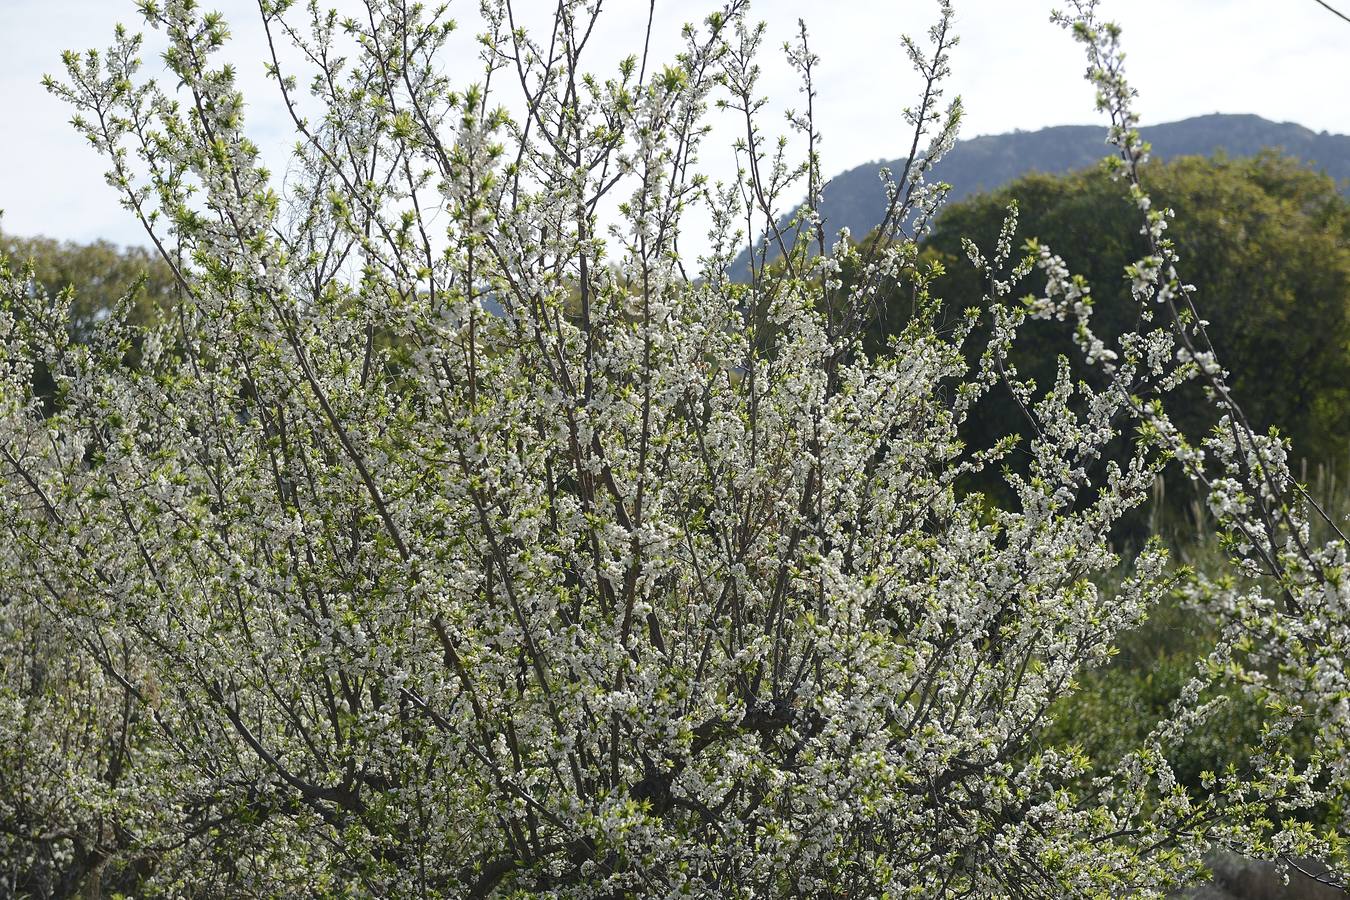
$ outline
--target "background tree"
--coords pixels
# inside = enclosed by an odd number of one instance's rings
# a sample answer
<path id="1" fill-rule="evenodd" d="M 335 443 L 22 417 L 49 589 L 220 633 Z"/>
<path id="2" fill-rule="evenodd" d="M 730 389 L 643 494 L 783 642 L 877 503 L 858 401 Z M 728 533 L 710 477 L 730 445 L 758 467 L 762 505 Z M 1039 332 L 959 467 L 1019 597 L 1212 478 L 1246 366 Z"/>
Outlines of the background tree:
<path id="1" fill-rule="evenodd" d="M 119 247 L 106 241 L 81 244 L 42 237 L 21 237 L 0 232 L 0 252 L 9 258 L 13 267 L 32 266 L 26 277 L 33 278 L 32 291 L 54 296 L 67 289 L 73 290 L 70 317 L 70 326 L 74 340 L 85 341 L 91 338 L 97 323 L 108 316 L 125 299 L 130 297 L 129 321 L 137 325 L 148 325 L 155 316 L 171 310 L 179 297 L 179 287 L 169 266 L 154 251 L 139 247 Z"/>
<path id="2" fill-rule="evenodd" d="M 1197 291 L 1197 309 L 1212 322 L 1208 333 L 1229 367 L 1233 392 L 1259 431 L 1276 424 L 1293 442 L 1297 457 L 1340 466 L 1350 452 L 1350 421 L 1343 413 L 1350 404 L 1350 204 L 1331 179 L 1292 159 L 1271 152 L 1249 159 L 1187 157 L 1144 167 L 1140 176 L 1155 202 L 1178 210 L 1168 232 Z M 1131 225 L 1133 211 L 1116 200 L 1117 185 L 1087 169 L 1069 176 L 1027 176 L 996 192 L 968 199 L 945 208 L 924 246 L 947 268 L 942 291 L 954 308 L 980 303 L 985 290 L 981 273 L 965 261 L 964 239 L 986 247 L 998 236 L 1009 202 L 1017 201 L 1020 217 L 1019 236 L 1044 240 L 1093 286 L 1098 334 L 1112 340 L 1138 326 L 1125 267 L 1146 253 L 1146 241 Z M 1049 323 L 1025 336 L 1011 357 L 1018 369 L 1044 384 L 1053 378 L 1055 354 L 1072 335 L 1072 324 Z M 974 426 L 981 446 L 1019 427 L 1015 407 L 991 397 Z M 1197 387 L 1174 399 L 1170 408 L 1177 422 L 1193 432 L 1212 426 L 1217 414 Z M 894 311 L 905 310 L 905 298 L 896 298 Z"/>

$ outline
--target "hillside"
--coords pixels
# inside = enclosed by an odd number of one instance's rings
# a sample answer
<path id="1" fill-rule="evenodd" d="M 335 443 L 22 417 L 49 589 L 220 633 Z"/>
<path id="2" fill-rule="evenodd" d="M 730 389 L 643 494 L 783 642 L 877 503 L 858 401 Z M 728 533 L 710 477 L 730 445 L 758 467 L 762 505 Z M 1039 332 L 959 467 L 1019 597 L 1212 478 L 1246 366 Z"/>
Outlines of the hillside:
<path id="1" fill-rule="evenodd" d="M 1056 126 L 1039 130 L 978 137 L 960 142 L 935 169 L 935 176 L 952 184 L 951 201 L 976 193 L 996 189 L 1029 172 L 1059 174 L 1092 165 L 1107 154 L 1103 127 L 1093 126 Z M 1293 123 L 1276 123 L 1254 115 L 1212 114 L 1140 129 L 1153 146 L 1156 159 L 1221 152 L 1233 157 L 1251 156 L 1266 148 L 1277 148 L 1330 174 L 1350 192 L 1350 136 L 1319 133 Z M 862 236 L 878 224 L 884 212 L 885 198 L 878 172 L 884 165 L 898 173 L 904 166 L 903 158 L 861 165 L 837 175 L 825 185 L 823 211 L 829 235 L 847 226 L 854 236 Z M 746 278 L 749 254 L 743 250 L 730 268 L 734 279 Z"/>

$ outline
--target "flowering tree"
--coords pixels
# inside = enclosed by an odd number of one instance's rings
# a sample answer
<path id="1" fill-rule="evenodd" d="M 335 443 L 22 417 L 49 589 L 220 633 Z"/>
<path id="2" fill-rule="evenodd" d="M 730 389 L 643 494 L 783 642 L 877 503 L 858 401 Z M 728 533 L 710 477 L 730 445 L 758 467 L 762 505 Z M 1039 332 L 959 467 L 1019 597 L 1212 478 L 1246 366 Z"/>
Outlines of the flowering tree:
<path id="1" fill-rule="evenodd" d="M 1317 723 L 1320 753 L 1344 748 L 1342 549 L 1312 550 L 1276 442 L 1245 431 L 1137 176 L 1141 156 L 1112 29 L 1085 3 L 1069 21 L 1086 45 L 1155 253 L 1132 269 L 1146 327 L 1110 348 L 1092 335 L 1088 291 L 1047 248 L 1014 260 L 1015 209 L 996 247 L 968 250 L 989 281 L 992 337 L 971 357 L 977 314 L 945 310 L 916 247 L 946 190 L 926 175 L 954 140 L 961 106 L 940 103 L 953 35 L 946 1 L 926 44 L 905 42 L 923 84 L 906 171 L 886 176 L 891 206 L 876 238 L 826 249 L 811 48 L 804 27 L 787 55 L 802 77 L 806 110 L 788 117 L 807 149 L 799 165 L 761 132 L 755 57 L 764 35 L 737 0 L 687 30 L 675 60 L 631 56 L 605 77 L 581 67 L 600 5 L 565 0 L 542 32 L 527 32 L 506 0 L 482 3 L 481 81 L 456 90 L 437 67 L 453 36 L 444 9 L 368 0 L 359 19 L 279 0 L 259 0 L 275 79 L 299 141 L 284 190 L 258 162 L 231 67 L 217 62 L 227 29 L 190 0 L 141 3 L 147 22 L 167 35 L 174 92 L 138 75 L 139 39 L 121 31 L 108 53 L 68 57 L 61 95 L 182 289 L 171 320 L 140 330 L 113 315 L 87 345 L 67 339 L 68 297 L 31 297 L 11 270 L 0 315 L 0 574 L 17 589 L 3 606 L 0 833 L 8 890 L 59 895 L 80 887 L 210 895 L 541 896 L 1156 896 L 1195 877 L 1214 843 L 1275 859 L 1334 854 L 1334 839 L 1284 818 L 1335 794 L 1347 771 L 1290 753 L 1293 704 Z M 1231 626 L 1173 714 L 1106 779 L 1080 751 L 1040 740 L 1078 674 L 1101 663 L 1174 581 L 1159 546 L 1122 561 L 1107 536 L 1171 456 L 1206 483 L 1246 573 L 1279 583 L 1282 608 L 1226 584 L 1193 588 Z M 1213 707 L 1206 693 L 1230 678 L 1286 702 L 1247 765 L 1195 795 L 1172 778 L 1166 751 Z M 1044 316 L 1072 316 L 1099 383 L 1031 385 L 1006 363 L 1018 331 Z M 1232 428 L 1198 449 L 1170 427 L 1159 398 L 1190 377 L 1207 378 Z M 959 437 L 974 403 L 994 390 L 1022 408 L 1029 434 L 975 453 Z M 738 173 L 724 184 L 698 174 L 710 103 L 742 117 Z M 879 297 L 901 284 L 915 311 L 882 355 L 864 352 L 861 335 Z M 1031 459 L 1004 508 L 961 484 L 1017 447 Z M 724 269 L 747 231 L 783 254 L 741 286 Z M 712 211 L 711 251 L 695 265 L 679 250 L 683 213 L 697 203 Z M 1137 428 L 1129 463 L 1089 476 L 1107 441 Z M 1047 295 L 1024 306 L 1009 299 L 1037 264 L 1050 276 Z M 808 197 L 789 235 L 777 225 L 784 196 L 802 184 Z M 32 396 L 37 365 L 53 373 L 55 397 Z M 308 95 L 282 60 L 303 60 Z"/>

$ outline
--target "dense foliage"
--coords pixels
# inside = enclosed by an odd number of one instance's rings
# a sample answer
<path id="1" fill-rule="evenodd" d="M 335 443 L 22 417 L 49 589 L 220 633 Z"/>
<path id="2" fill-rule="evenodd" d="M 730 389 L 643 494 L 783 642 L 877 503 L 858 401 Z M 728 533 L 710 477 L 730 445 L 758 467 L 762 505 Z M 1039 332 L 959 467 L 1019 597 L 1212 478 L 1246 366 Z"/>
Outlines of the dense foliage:
<path id="1" fill-rule="evenodd" d="M 1350 201 L 1337 192 L 1336 183 L 1293 159 L 1270 154 L 1238 160 L 1189 157 L 1146 167 L 1142 178 L 1155 200 L 1178 210 L 1168 232 L 1187 265 L 1187 278 L 1197 287 L 1197 309 L 1210 321 L 1209 335 L 1231 371 L 1232 392 L 1261 432 L 1274 425 L 1293 440 L 1296 457 L 1340 465 L 1350 450 L 1350 300 Z M 1111 340 L 1137 327 L 1125 267 L 1146 253 L 1145 239 L 1131 227 L 1131 209 L 1114 201 L 1118 187 L 1092 170 L 1061 176 L 1032 175 L 994 192 L 947 206 L 925 244 L 946 267 L 942 291 L 953 306 L 980 305 L 986 288 L 982 273 L 965 263 L 964 239 L 985 247 L 997 238 L 1010 202 L 1018 203 L 1021 236 L 1033 236 L 1048 244 L 1092 284 L 1097 303 L 1096 328 Z M 1054 357 L 1072 336 L 1072 324 L 1029 332 L 1010 355 L 1019 369 L 1043 384 L 1054 379 Z M 1191 390 L 1171 401 L 1171 415 L 1194 434 L 1213 425 L 1218 413 L 1199 390 Z M 986 444 L 1019 426 L 1012 404 L 990 404 L 982 410 L 976 440 Z M 900 296 L 889 306 L 891 330 L 908 305 Z"/>
<path id="2" fill-rule="evenodd" d="M 121 30 L 108 53 L 67 56 L 66 78 L 52 81 L 170 269 L 181 297 L 171 320 L 136 326 L 121 309 L 73 341 L 69 296 L 36 292 L 32 272 L 0 266 L 0 570 L 11 590 L 0 607 L 0 852 L 6 891 L 40 897 L 113 890 L 148 896 L 744 897 L 1157 896 L 1199 878 L 1214 846 L 1287 865 L 1313 856 L 1342 864 L 1342 826 L 1308 814 L 1344 797 L 1350 781 L 1347 546 L 1290 482 L 1283 445 L 1249 428 L 1176 268 L 1176 248 L 1138 179 L 1143 158 L 1115 29 L 1086 0 L 1061 20 L 1085 46 L 1145 253 L 1129 264 L 1138 330 L 1099 336 L 1089 286 L 1044 244 L 1019 261 L 1012 216 L 989 246 L 966 248 L 990 285 L 985 306 L 953 312 L 919 250 L 947 189 L 930 176 L 955 139 L 961 104 L 943 102 L 954 13 L 945 1 L 927 44 L 903 42 L 924 86 L 878 238 L 825 250 L 814 72 L 805 26 L 786 52 L 802 78 L 804 109 L 788 120 L 807 148 L 800 165 L 759 128 L 756 55 L 765 33 L 736 1 L 683 32 L 683 51 L 665 63 L 637 55 L 594 77 L 580 63 L 599 7 L 566 0 L 540 35 L 525 29 L 508 1 L 481 5 L 479 85 L 449 85 L 437 60 L 458 48 L 445 10 L 366 0 L 364 18 L 262 0 L 274 75 L 299 141 L 282 193 L 247 138 L 223 21 L 187 0 L 142 3 L 147 23 L 166 32 L 170 91 L 139 74 L 139 39 Z M 1064 713 L 1080 679 L 1103 666 L 1171 589 L 1211 623 L 1204 660 L 1145 734 L 1090 759 Z M 1158 542 L 1125 559 L 1108 540 L 1114 523 L 1143 502 L 1169 458 L 1201 485 L 1222 534 L 1226 571 L 1211 579 L 1174 575 Z M 1230 769 L 1180 781 L 1171 760 L 1235 692 L 1263 715 Z M 1010 365 L 1010 350 L 1035 319 L 1076 322 L 1052 382 L 1033 387 Z M 735 179 L 723 185 L 698 174 L 708 108 L 716 103 L 743 122 Z M 960 432 L 993 390 L 1015 398 L 1031 434 L 972 449 Z M 726 279 L 744 224 L 769 231 L 785 262 L 742 286 Z M 1223 427 L 1192 439 L 1167 416 L 1168 399 L 1200 379 Z M 912 307 L 884 353 L 865 353 L 868 323 L 901 285 Z M 712 251 L 696 263 L 679 252 L 682 212 L 697 202 L 713 211 Z M 1001 496 L 960 487 L 1016 450 Z M 781 232 L 781 199 L 805 185 L 808 202 L 792 222 L 812 245 Z M 1098 464 L 1121 431 L 1135 434 L 1121 463 Z M 1013 299 L 1033 269 L 1046 281 L 1026 304 Z M 39 365 L 54 378 L 50 397 L 34 392 Z M 1069 356 L 1091 364 L 1092 378 L 1072 379 Z M 308 97 L 284 60 L 304 61 Z"/>

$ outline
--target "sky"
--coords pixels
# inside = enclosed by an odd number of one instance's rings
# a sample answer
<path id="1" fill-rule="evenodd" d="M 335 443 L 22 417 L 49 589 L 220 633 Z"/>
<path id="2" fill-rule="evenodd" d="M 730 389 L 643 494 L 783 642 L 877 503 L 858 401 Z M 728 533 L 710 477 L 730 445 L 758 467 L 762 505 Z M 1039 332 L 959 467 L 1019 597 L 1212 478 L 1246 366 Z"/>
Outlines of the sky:
<path id="1" fill-rule="evenodd" d="M 1123 25 L 1128 75 L 1139 92 L 1138 108 L 1145 126 L 1213 112 L 1249 113 L 1335 133 L 1350 134 L 1350 26 L 1313 0 L 1101 0 L 1101 13 Z M 104 164 L 68 124 L 70 111 L 39 84 L 43 73 L 61 74 L 60 51 L 107 46 L 117 21 L 142 31 L 133 0 L 0 0 L 0 211 L 0 229 L 13 234 L 145 244 L 145 236 L 102 179 Z M 866 162 L 903 156 L 907 145 L 900 109 L 913 102 L 917 84 L 899 45 L 900 34 L 924 35 L 936 14 L 936 0 L 753 0 L 752 15 L 768 23 L 762 90 L 775 100 L 765 126 L 785 128 L 780 112 L 798 101 L 797 86 L 777 47 L 796 34 L 798 18 L 805 18 L 820 64 L 817 90 L 824 170 L 827 176 Z M 1048 17 L 1055 0 L 954 0 L 960 44 L 953 53 L 949 95 L 961 94 L 966 112 L 962 137 L 1098 121 L 1079 46 Z M 255 0 L 206 0 L 229 20 L 234 35 L 226 56 L 237 65 L 248 104 L 248 130 L 274 171 L 283 172 L 294 137 L 263 69 L 265 48 Z M 593 59 L 598 71 L 642 45 L 647 0 L 608 0 Z M 657 0 L 652 47 L 658 58 L 673 55 L 682 22 L 699 19 L 716 6 L 713 2 Z M 454 39 L 465 51 L 446 61 L 447 72 L 465 84 L 477 79 L 470 49 L 477 2 L 456 0 L 450 9 L 463 26 Z M 518 0 L 527 25 L 552 5 L 546 0 Z M 147 34 L 145 73 L 159 72 L 158 44 Z M 730 156 L 707 154 L 713 173 Z M 1350 14 L 1350 0 L 1327 1 Z"/>

